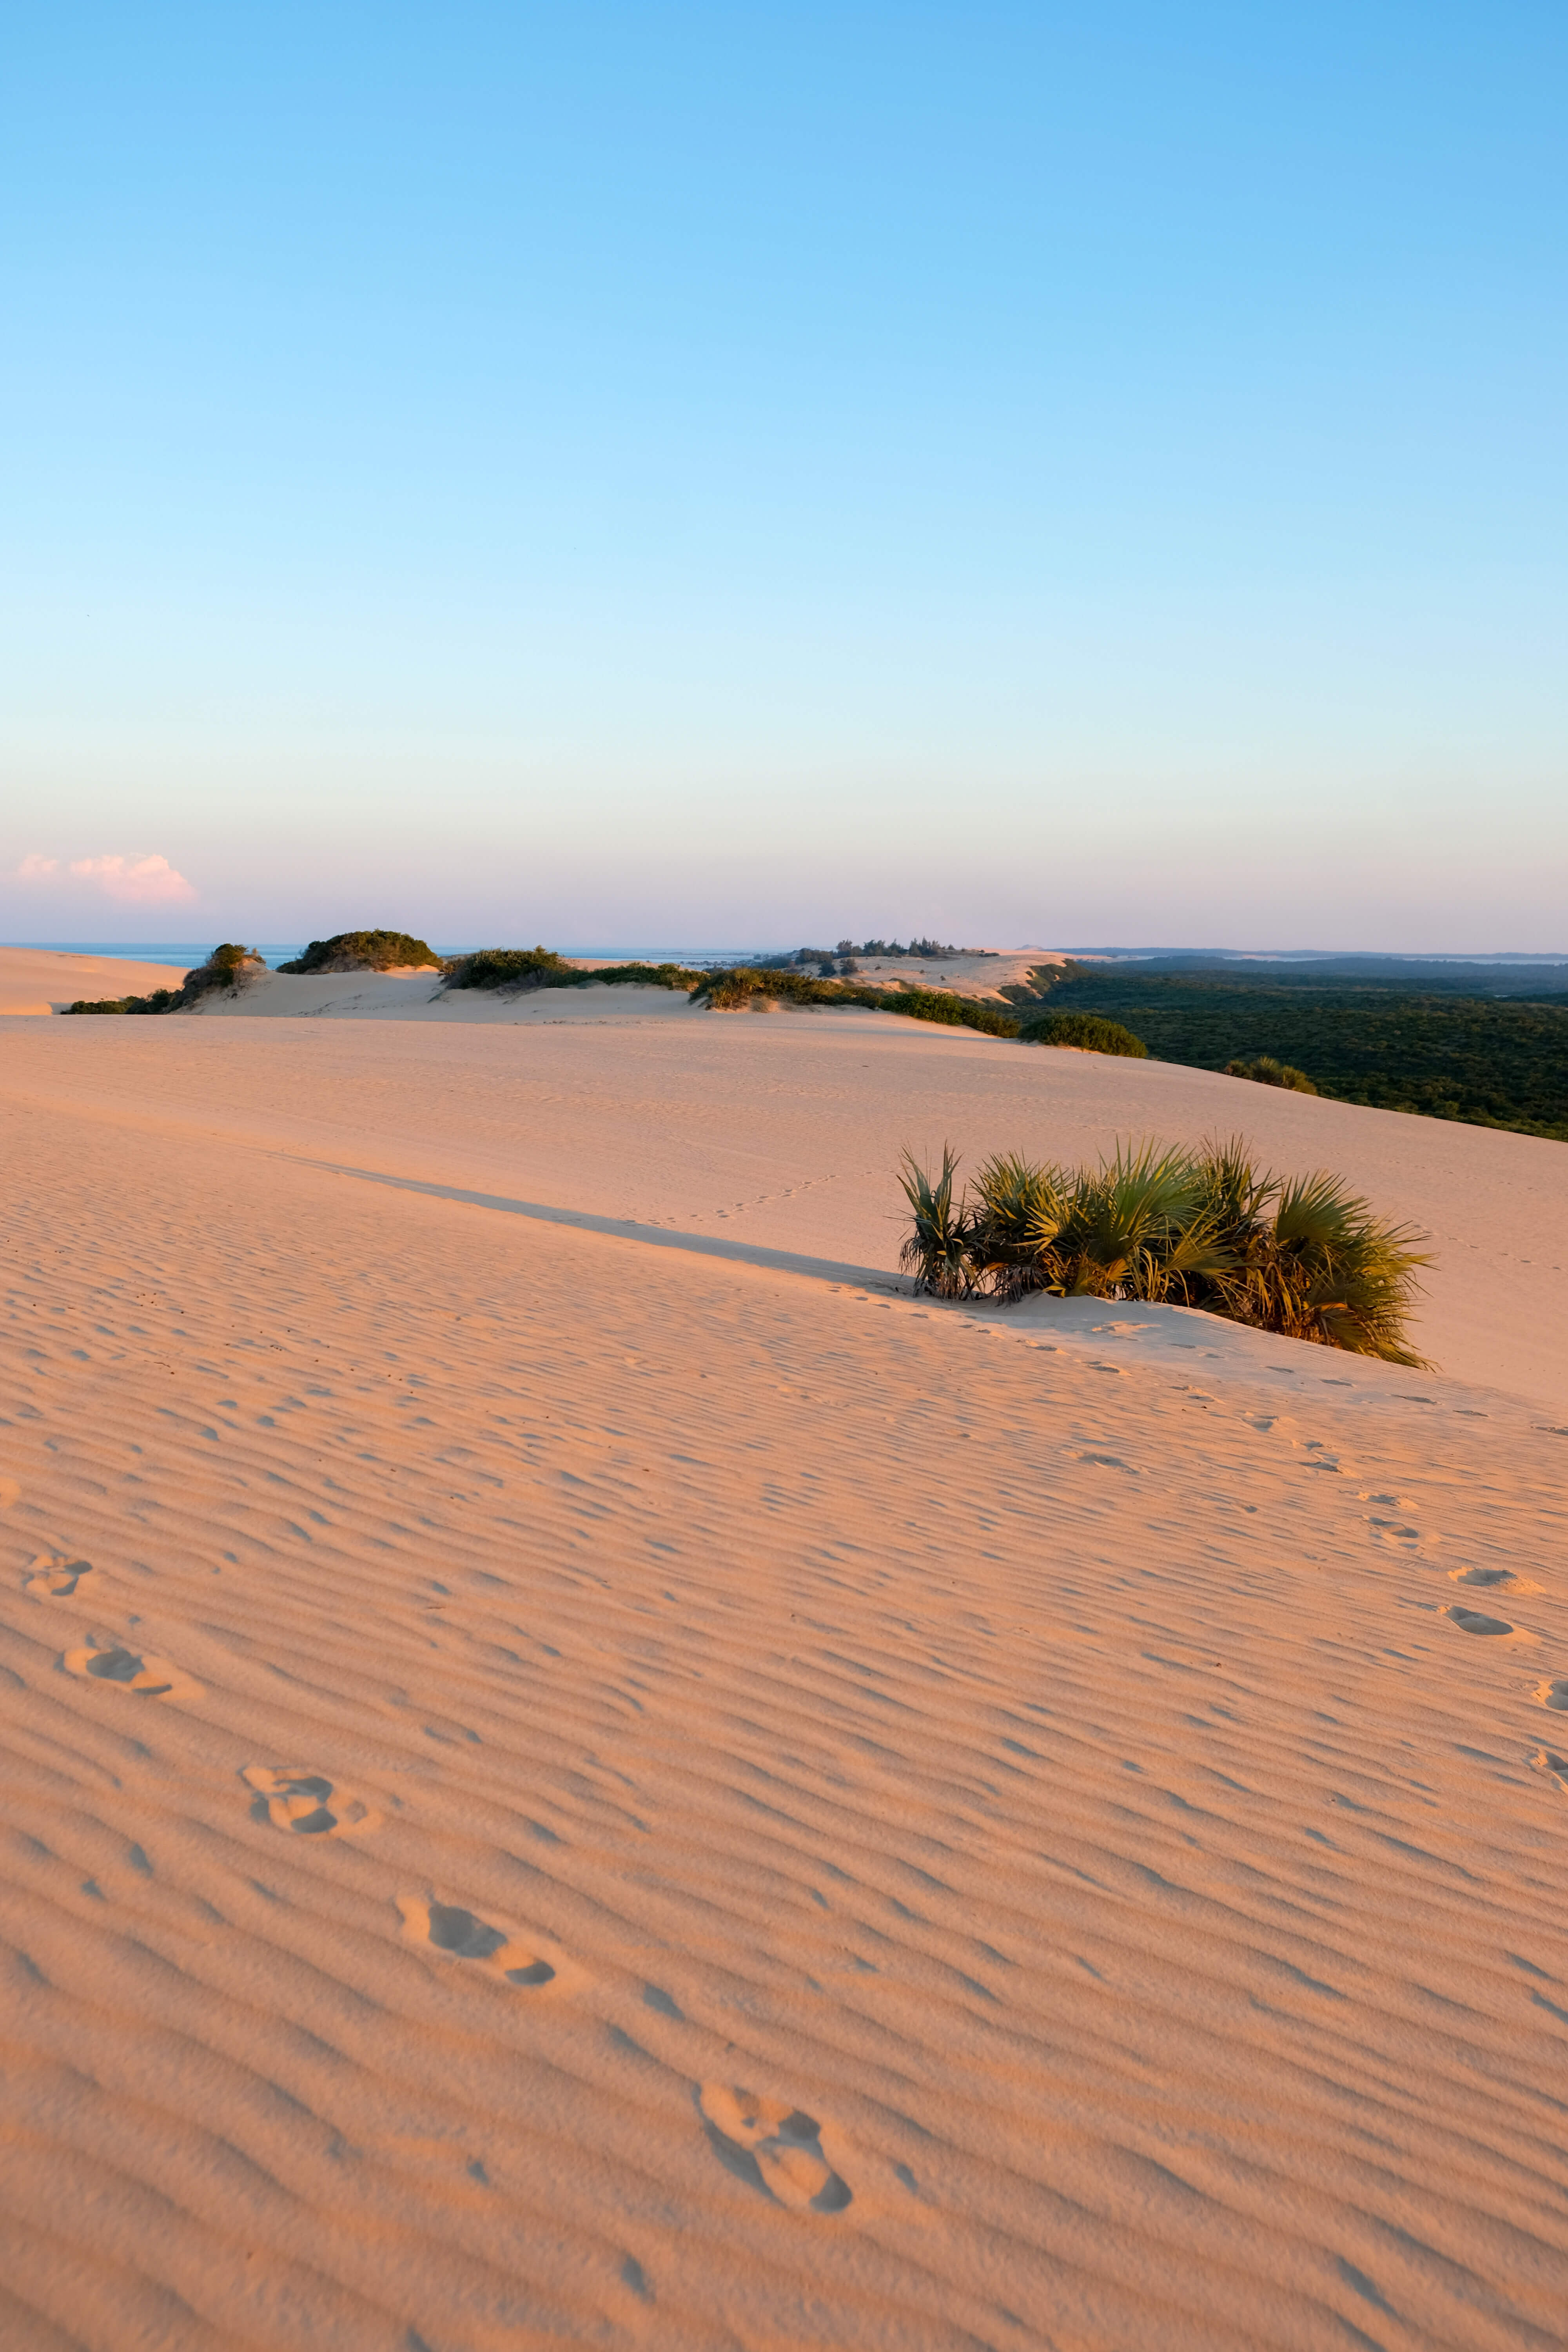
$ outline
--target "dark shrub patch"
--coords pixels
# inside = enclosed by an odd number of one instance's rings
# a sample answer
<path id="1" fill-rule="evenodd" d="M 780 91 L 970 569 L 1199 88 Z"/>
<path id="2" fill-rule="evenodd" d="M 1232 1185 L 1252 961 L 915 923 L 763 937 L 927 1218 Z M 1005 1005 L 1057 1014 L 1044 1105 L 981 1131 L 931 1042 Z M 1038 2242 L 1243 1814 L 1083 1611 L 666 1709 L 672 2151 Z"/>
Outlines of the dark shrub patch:
<path id="1" fill-rule="evenodd" d="M 347 932 L 310 942 L 300 957 L 279 966 L 279 971 L 292 975 L 436 965 L 441 961 L 426 942 L 401 931 L 374 929 Z"/>
<path id="2" fill-rule="evenodd" d="M 1268 1055 L 1260 1055 L 1251 1061 L 1238 1059 L 1228 1062 L 1225 1067 L 1227 1075 L 1278 1087 L 1314 1096 L 1319 1092 L 1315 1084 L 1300 1069 Z"/>
<path id="3" fill-rule="evenodd" d="M 1057 1013 L 1026 1024 L 1021 1033 L 1026 1043 L 1146 1059 L 1149 1051 L 1144 1043 L 1118 1022 L 1089 1013 Z"/>

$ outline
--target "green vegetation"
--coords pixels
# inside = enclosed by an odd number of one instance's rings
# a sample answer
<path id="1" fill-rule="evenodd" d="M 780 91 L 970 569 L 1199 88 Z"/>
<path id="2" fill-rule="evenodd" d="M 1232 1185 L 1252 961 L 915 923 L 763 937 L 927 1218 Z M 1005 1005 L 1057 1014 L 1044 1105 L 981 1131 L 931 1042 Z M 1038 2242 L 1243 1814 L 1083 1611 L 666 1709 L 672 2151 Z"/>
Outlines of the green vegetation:
<path id="1" fill-rule="evenodd" d="M 1421 1369 L 1404 1332 L 1420 1268 L 1432 1261 L 1410 1245 L 1418 1238 L 1411 1229 L 1388 1224 L 1328 1171 L 1289 1180 L 1260 1169 L 1243 1141 L 1235 1139 L 1191 1153 L 1125 1148 L 1093 1170 L 1034 1165 L 1016 1157 L 995 1156 L 980 1168 L 973 1192 L 954 1198 L 957 1160 L 948 1149 L 934 1181 L 906 1153 L 900 1179 L 913 1221 L 900 1260 L 921 1289 L 942 1297 L 988 1297 L 1010 1302 L 1032 1292 L 1187 1305 L 1259 1328 Z"/>
<path id="2" fill-rule="evenodd" d="M 540 945 L 530 950 L 486 950 L 452 961 L 446 968 L 447 989 L 500 989 L 512 992 L 598 984 L 654 986 L 689 992 L 702 976 L 698 971 L 673 963 L 651 964 L 634 962 L 587 971 Z"/>
<path id="3" fill-rule="evenodd" d="M 446 967 L 445 984 L 448 990 L 480 989 L 523 990 L 541 987 L 558 978 L 565 985 L 584 976 L 562 956 L 540 945 L 530 950 L 494 949 L 479 950 L 454 961 Z"/>
<path id="4" fill-rule="evenodd" d="M 1122 1024 L 1097 1014 L 1069 1012 L 1052 1013 L 1026 1024 L 1020 1032 L 1025 1043 L 1146 1059 L 1149 1048 Z"/>
<path id="5" fill-rule="evenodd" d="M 1315 1096 L 1320 1089 L 1304 1072 L 1265 1055 L 1252 1061 L 1232 1060 L 1225 1066 L 1227 1075 L 1281 1088 Z"/>
<path id="6" fill-rule="evenodd" d="M 1234 1061 L 1272 1060 L 1308 1074 L 1322 1097 L 1568 1140 L 1568 998 L 1557 975 L 1543 971 L 1533 997 L 1490 993 L 1493 976 L 1424 977 L 1418 988 L 1395 979 L 1268 964 L 1160 971 L 1138 965 L 1079 963 L 1036 969 L 1030 990 L 1007 989 L 1018 1013 L 1089 1013 L 1127 1024 L 1158 1059 L 1222 1072 Z"/>
<path id="7" fill-rule="evenodd" d="M 401 931 L 377 929 L 351 931 L 310 942 L 301 956 L 277 968 L 287 974 L 332 973 L 363 970 L 381 971 L 398 968 L 437 965 L 442 961 L 426 942 Z"/>
<path id="8" fill-rule="evenodd" d="M 753 1002 L 784 1002 L 791 1004 L 867 1007 L 946 1025 L 960 1025 L 999 1037 L 1016 1038 L 1018 1021 L 997 1007 L 949 992 L 910 988 L 887 989 L 826 980 L 797 970 L 737 967 L 707 974 L 692 992 L 694 1002 L 718 1011 L 738 1010 Z"/>
<path id="9" fill-rule="evenodd" d="M 205 963 L 188 971 L 178 989 L 160 988 L 142 997 L 130 996 L 110 1000 L 78 1000 L 63 1010 L 73 1014 L 161 1014 L 190 1010 L 201 998 L 216 990 L 235 991 L 247 975 L 266 971 L 265 962 L 257 950 L 231 941 L 215 948 Z"/>
<path id="10" fill-rule="evenodd" d="M 655 966 L 638 961 L 591 971 L 577 970 L 574 976 L 575 983 L 581 985 L 603 984 L 656 986 L 691 993 L 702 976 L 699 969 L 666 962 Z"/>

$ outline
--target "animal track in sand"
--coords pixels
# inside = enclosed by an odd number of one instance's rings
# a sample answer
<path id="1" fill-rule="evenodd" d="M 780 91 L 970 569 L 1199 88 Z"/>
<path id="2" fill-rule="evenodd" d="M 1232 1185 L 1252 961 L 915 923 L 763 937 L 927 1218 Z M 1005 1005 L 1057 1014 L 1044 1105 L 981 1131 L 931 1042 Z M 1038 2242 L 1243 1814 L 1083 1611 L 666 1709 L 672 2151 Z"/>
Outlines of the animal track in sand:
<path id="1" fill-rule="evenodd" d="M 1535 1694 L 1538 1703 L 1552 1710 L 1568 1712 L 1568 1677 L 1559 1677 L 1544 1681 L 1538 1685 Z"/>
<path id="2" fill-rule="evenodd" d="M 307 1768 L 272 1768 L 252 1766 L 243 1769 L 240 1777 L 256 1794 L 253 1815 L 268 1820 L 273 1826 L 298 1834 L 315 1836 L 351 1836 L 378 1828 L 384 1817 L 354 1790 Z"/>
<path id="3" fill-rule="evenodd" d="M 70 1557 L 60 1553 L 48 1552 L 37 1557 L 25 1580 L 24 1590 L 35 1598 L 61 1599 L 74 1596 L 82 1581 L 95 1573 L 92 1563 L 86 1559 Z"/>
<path id="4" fill-rule="evenodd" d="M 402 1895 L 396 1899 L 407 1938 L 457 1958 L 479 1962 L 489 1973 L 514 1986 L 541 1987 L 557 1979 L 557 1966 L 542 1957 L 531 1942 L 519 1932 L 485 1920 L 463 1906 Z"/>
<path id="5" fill-rule="evenodd" d="M 65 1670 L 80 1677 L 111 1685 L 146 1697 L 187 1700 L 202 1696 L 204 1685 L 164 1659 L 132 1651 L 115 1643 L 102 1643 L 91 1636 L 84 1645 L 65 1654 L 60 1662 Z"/>
<path id="6" fill-rule="evenodd" d="M 1556 1781 L 1564 1793 L 1568 1793 L 1568 1758 L 1555 1751 L 1544 1748 L 1537 1751 L 1531 1760 L 1531 1769 Z"/>
<path id="7" fill-rule="evenodd" d="M 828 2161 L 820 2146 L 820 2125 L 810 2116 L 739 2087 L 706 2084 L 699 2090 L 698 2102 L 712 2147 L 729 2168 L 789 2208 L 831 2213 L 841 2211 L 852 2202 L 852 2191 Z"/>
<path id="8" fill-rule="evenodd" d="M 1511 1635 L 1516 1629 L 1508 1622 L 1475 1610 L 1455 1604 L 1449 1606 L 1445 1612 L 1461 1631 L 1477 1636 L 1494 1637 Z"/>

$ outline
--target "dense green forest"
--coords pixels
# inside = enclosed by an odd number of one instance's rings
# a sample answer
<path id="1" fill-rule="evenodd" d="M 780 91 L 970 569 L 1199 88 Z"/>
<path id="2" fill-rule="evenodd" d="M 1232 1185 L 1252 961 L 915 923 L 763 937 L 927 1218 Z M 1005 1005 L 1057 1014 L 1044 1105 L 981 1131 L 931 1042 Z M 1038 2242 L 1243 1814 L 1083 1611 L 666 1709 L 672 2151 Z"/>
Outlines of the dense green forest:
<path id="1" fill-rule="evenodd" d="M 1352 1102 L 1568 1139 L 1568 974 L 1546 972 L 1540 994 L 1508 996 L 1488 992 L 1503 976 L 1451 975 L 1436 967 L 1413 987 L 1408 978 L 1373 978 L 1363 972 L 1258 964 L 1152 970 L 1146 965 L 1083 963 L 1037 971 L 1038 1001 L 1053 1012 L 1097 1013 L 1125 1024 L 1158 1059 L 1221 1071 L 1231 1059 L 1270 1055 L 1304 1070 L 1323 1095 Z M 1515 989 L 1535 980 L 1510 974 Z M 1009 991 L 1025 1013 L 1024 991 Z"/>

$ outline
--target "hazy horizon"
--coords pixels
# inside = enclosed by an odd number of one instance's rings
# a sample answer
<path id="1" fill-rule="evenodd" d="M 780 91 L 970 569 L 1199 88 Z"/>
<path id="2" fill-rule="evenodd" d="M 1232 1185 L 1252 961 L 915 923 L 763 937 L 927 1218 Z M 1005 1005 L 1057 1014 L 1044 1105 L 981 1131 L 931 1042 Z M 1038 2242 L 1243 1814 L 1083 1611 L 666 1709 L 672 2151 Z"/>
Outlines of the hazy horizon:
<path id="1" fill-rule="evenodd" d="M 1081 944 L 1022 940 L 954 942 L 963 950 L 1013 954 L 1033 950 L 1073 956 L 1136 959 L 1208 956 L 1253 961 L 1355 960 L 1424 962 L 1558 964 L 1568 962 L 1568 950 L 1458 951 L 1444 948 L 1397 951 L 1376 948 L 1229 948 L 1196 943 L 1169 945 Z M 553 940 L 543 943 L 570 957 L 670 960 L 687 956 L 709 960 L 748 953 L 775 955 L 836 942 L 798 940 L 753 940 L 746 948 L 690 945 L 654 947 L 627 943 Z M 138 950 L 153 961 L 161 955 L 208 952 L 208 940 L 171 941 L 146 939 L 0 940 L 0 947 L 37 951 L 110 954 L 133 960 Z M 439 955 L 458 954 L 484 946 L 525 944 L 521 931 L 503 940 L 473 934 L 434 939 L 416 928 L 409 935 L 424 939 Z M 249 943 L 268 959 L 296 954 L 310 943 L 305 937 L 285 942 L 268 940 L 258 934 Z"/>

